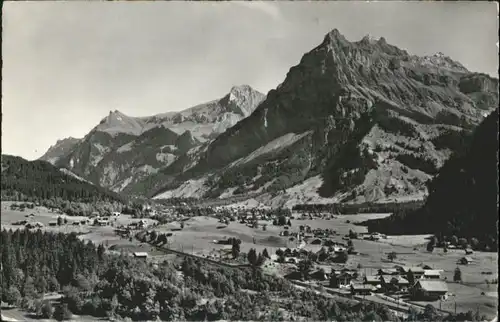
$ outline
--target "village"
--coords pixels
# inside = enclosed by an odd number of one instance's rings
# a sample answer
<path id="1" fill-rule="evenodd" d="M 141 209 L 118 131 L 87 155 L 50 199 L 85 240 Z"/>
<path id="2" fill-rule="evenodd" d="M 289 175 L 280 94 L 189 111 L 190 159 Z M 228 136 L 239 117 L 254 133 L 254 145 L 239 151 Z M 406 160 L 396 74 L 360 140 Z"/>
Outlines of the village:
<path id="1" fill-rule="evenodd" d="M 382 215 L 367 214 L 349 215 L 308 212 L 293 212 L 281 209 L 257 209 L 238 207 L 213 207 L 199 208 L 182 205 L 175 207 L 154 203 L 143 206 L 140 216 L 135 217 L 117 212 L 93 213 L 86 218 L 67 216 L 56 209 L 51 210 L 51 218 L 27 210 L 24 220 L 9 223 L 14 226 L 32 229 L 75 231 L 81 238 L 104 244 L 109 252 L 125 251 L 131 255 L 149 261 L 158 261 L 168 254 L 187 255 L 233 267 L 252 265 L 248 254 L 253 251 L 264 259 L 257 265 L 263 272 L 283 277 L 300 287 L 307 287 L 345 297 L 381 303 L 403 310 L 413 307 L 422 309 L 429 304 L 444 312 L 466 311 L 474 309 L 493 316 L 496 311 L 496 293 L 497 287 L 496 254 L 476 252 L 470 247 L 448 242 L 443 245 L 435 245 L 430 253 L 427 246 L 432 240 L 431 236 L 421 236 L 418 241 L 409 242 L 400 237 L 374 233 L 368 234 L 363 227 L 356 225 L 357 221 Z"/>

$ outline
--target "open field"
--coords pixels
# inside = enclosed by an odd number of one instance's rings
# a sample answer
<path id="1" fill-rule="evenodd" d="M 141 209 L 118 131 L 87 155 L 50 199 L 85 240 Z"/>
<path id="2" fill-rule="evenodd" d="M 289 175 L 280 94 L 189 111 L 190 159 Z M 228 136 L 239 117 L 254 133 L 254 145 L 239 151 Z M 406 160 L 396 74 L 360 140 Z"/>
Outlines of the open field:
<path id="1" fill-rule="evenodd" d="M 118 236 L 114 232 L 115 227 L 122 225 L 127 225 L 140 219 L 131 218 L 129 215 L 121 215 L 115 219 L 110 219 L 111 226 L 101 226 L 85 225 L 73 226 L 72 222 L 89 219 L 87 217 L 62 215 L 51 211 L 44 207 L 36 207 L 33 209 L 26 209 L 25 211 L 11 210 L 10 206 L 13 202 L 1 202 L 2 212 L 1 220 L 2 229 L 24 229 L 24 225 L 13 225 L 14 222 L 24 220 L 31 222 L 39 222 L 44 224 L 43 231 L 47 231 L 69 233 L 74 232 L 78 234 L 80 239 L 92 241 L 97 244 L 103 244 L 109 247 L 115 245 L 122 247 L 129 246 L 138 249 L 142 249 L 136 240 L 129 241 Z M 60 226 L 49 226 L 49 223 L 56 221 L 59 216 L 68 220 L 67 224 Z M 149 225 L 157 222 L 151 219 L 145 219 Z M 143 248 L 152 248 L 148 245 L 144 244 Z M 34 215 L 30 217 L 25 217 L 30 214 Z M 134 250 L 137 251 L 145 251 L 143 250 Z"/>
<path id="2" fill-rule="evenodd" d="M 361 240 L 353 240 L 353 245 L 360 255 L 351 255 L 345 266 L 351 268 L 355 268 L 361 265 L 361 274 L 371 275 L 377 273 L 378 268 L 390 268 L 396 265 L 414 266 L 422 264 L 428 265 L 435 269 L 443 270 L 442 277 L 446 278 L 450 293 L 457 295 L 441 303 L 443 310 L 454 311 L 454 303 L 456 299 L 458 312 L 480 309 L 481 314 L 493 317 L 496 312 L 496 298 L 491 295 L 496 292 L 497 286 L 492 284 L 486 285 L 485 279 L 491 280 L 498 277 L 497 266 L 497 253 L 476 252 L 470 256 L 476 261 L 470 265 L 457 265 L 457 261 L 466 254 L 461 250 L 450 250 L 447 254 L 443 253 L 442 249 L 436 248 L 433 253 L 426 252 L 425 244 L 429 235 L 418 235 L 416 236 L 388 236 L 386 240 L 377 241 Z M 284 229 L 277 226 L 273 226 L 271 222 L 259 221 L 259 228 L 254 229 L 238 222 L 232 222 L 226 227 L 213 218 L 209 217 L 194 217 L 184 223 L 184 229 L 180 231 L 171 231 L 172 228 L 180 227 L 178 222 L 160 226 L 154 229 L 163 232 L 172 232 L 173 236 L 169 238 L 170 248 L 202 256 L 212 254 L 217 250 L 224 248 L 230 249 L 230 246 L 219 245 L 215 244 L 214 240 L 236 237 L 242 240 L 241 251 L 246 252 L 251 248 L 255 248 L 259 252 L 266 248 L 271 255 L 280 247 L 297 247 L 297 243 L 288 241 L 288 237 L 280 237 L 278 233 Z M 312 229 L 319 228 L 330 228 L 336 231 L 337 235 L 331 237 L 332 240 L 345 243 L 341 238 L 351 230 L 361 233 L 367 232 L 364 226 L 355 226 L 353 222 L 374 218 L 380 218 L 389 214 L 362 215 L 340 215 L 333 219 L 291 220 L 290 231 L 298 231 L 299 225 L 310 225 Z M 269 261 L 263 266 L 265 271 L 279 274 L 283 273 L 288 265 L 277 265 Z M 457 266 L 461 268 L 463 284 L 452 283 L 454 271 Z M 322 246 L 307 244 L 304 249 L 318 251 Z M 392 262 L 386 259 L 389 252 L 395 252 L 398 257 Z M 431 304 L 439 308 L 439 301 L 420 304 Z M 263 231 L 260 225 L 267 222 L 267 230 Z M 491 272 L 491 275 L 480 274 L 482 272 Z M 329 267 L 324 267 L 329 272 Z M 485 291 L 485 295 L 480 294 Z"/>
<path id="3" fill-rule="evenodd" d="M 31 321 L 46 322 L 55 321 L 52 319 L 42 319 L 37 317 L 33 317 L 32 315 L 17 308 L 12 308 L 2 307 L 2 311 L 1 315 L 2 317 L 1 321 L 13 321 L 11 322 L 20 321 L 18 322 L 25 321 Z M 88 316 L 83 316 L 73 315 L 71 321 L 80 322 L 104 321 L 107 321 L 107 319 Z"/>
<path id="4" fill-rule="evenodd" d="M 267 231 L 263 231 L 262 228 L 254 229 L 237 222 L 231 222 L 226 228 L 217 228 L 225 225 L 218 222 L 218 220 L 210 217 L 194 217 L 184 222 L 184 229 L 180 231 L 171 231 L 179 226 L 179 223 L 171 223 L 155 227 L 156 231 L 164 233 L 171 232 L 174 234 L 169 238 L 169 247 L 173 249 L 195 254 L 200 255 L 207 255 L 211 252 L 226 248 L 230 250 L 231 246 L 215 244 L 214 241 L 233 237 L 241 239 L 242 243 L 240 247 L 242 252 L 246 252 L 251 248 L 255 248 L 259 253 L 266 247 L 270 253 L 274 253 L 279 247 L 294 247 L 295 243 L 291 243 L 287 242 L 287 238 L 278 236 L 280 228 L 272 225 L 272 222 L 259 221 L 259 224 L 267 223 Z M 252 243 L 255 237 L 256 244 Z"/>
<path id="5" fill-rule="evenodd" d="M 470 256 L 475 261 L 468 265 L 457 265 L 457 261 L 466 254 L 461 250 L 449 250 L 446 254 L 438 247 L 431 253 L 426 251 L 426 238 L 430 235 L 418 235 L 414 236 L 387 236 L 387 239 L 378 241 L 361 240 L 352 240 L 358 255 L 350 255 L 345 267 L 352 268 L 361 267 L 360 274 L 371 275 L 376 274 L 379 268 L 390 268 L 396 265 L 414 266 L 424 264 L 443 271 L 441 277 L 446 279 L 450 293 L 454 295 L 441 302 L 441 308 L 453 312 L 456 300 L 458 312 L 479 309 L 480 313 L 491 317 L 495 316 L 497 304 L 497 284 L 486 284 L 485 280 L 498 279 L 497 260 L 497 253 L 476 252 Z M 269 221 L 259 221 L 259 228 L 253 228 L 235 221 L 226 226 L 213 217 L 192 217 L 184 223 L 184 228 L 180 230 L 180 222 L 175 222 L 158 226 L 153 229 L 160 233 L 173 233 L 168 239 L 170 248 L 197 255 L 219 257 L 219 250 L 223 249 L 230 250 L 231 246 L 215 244 L 214 241 L 234 237 L 241 239 L 241 251 L 246 253 L 251 248 L 255 248 L 260 253 L 265 247 L 272 256 L 278 248 L 288 247 L 293 249 L 298 246 L 296 241 L 290 241 L 288 237 L 279 237 L 283 227 L 275 226 Z M 116 236 L 112 226 L 72 226 L 71 221 L 76 219 L 80 220 L 85 218 L 67 217 L 69 224 L 59 227 L 44 227 L 44 230 L 67 232 L 74 231 L 81 234 L 79 238 L 105 244 L 112 252 L 125 252 L 146 251 L 157 261 L 168 256 L 145 243 L 141 243 L 134 239 L 130 241 Z M 330 238 L 335 241 L 345 243 L 342 238 L 351 230 L 360 233 L 366 233 L 366 227 L 354 225 L 355 222 L 387 216 L 389 214 L 363 214 L 361 215 L 339 215 L 331 219 L 309 219 L 305 220 L 291 219 L 290 232 L 298 231 L 300 225 L 308 225 L 312 228 L 333 229 L 338 233 Z M 23 212 L 10 210 L 9 205 L 2 202 L 2 227 L 15 229 L 24 226 L 11 226 L 12 222 L 27 219 L 25 215 L 33 213 L 32 221 L 38 221 L 46 224 L 57 219 L 59 215 L 41 207 Z M 281 275 L 294 264 L 279 265 L 268 260 L 263 268 L 266 272 Z M 136 220 L 122 214 L 112 225 L 126 225 Z M 461 268 L 463 284 L 452 283 L 454 271 L 457 266 Z M 306 244 L 305 250 L 318 251 L 322 246 Z M 393 262 L 386 259 L 389 252 L 394 252 L 398 255 Z M 439 301 L 417 303 L 422 305 L 431 304 L 439 308 Z M 321 265 L 327 272 L 332 266 Z M 262 224 L 267 224 L 266 232 L 262 228 Z"/>

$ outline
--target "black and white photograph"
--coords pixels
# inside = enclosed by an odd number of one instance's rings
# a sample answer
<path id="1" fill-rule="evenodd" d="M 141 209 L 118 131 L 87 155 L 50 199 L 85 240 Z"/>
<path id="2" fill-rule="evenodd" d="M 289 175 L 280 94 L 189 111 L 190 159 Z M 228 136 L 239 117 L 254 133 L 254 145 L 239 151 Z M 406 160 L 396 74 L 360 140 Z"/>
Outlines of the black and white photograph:
<path id="1" fill-rule="evenodd" d="M 482 1 L 68 1 L 6 1 L 2 4 L 1 203 L 1 321 L 422 321 L 498 321 L 498 201 L 499 3 Z"/>

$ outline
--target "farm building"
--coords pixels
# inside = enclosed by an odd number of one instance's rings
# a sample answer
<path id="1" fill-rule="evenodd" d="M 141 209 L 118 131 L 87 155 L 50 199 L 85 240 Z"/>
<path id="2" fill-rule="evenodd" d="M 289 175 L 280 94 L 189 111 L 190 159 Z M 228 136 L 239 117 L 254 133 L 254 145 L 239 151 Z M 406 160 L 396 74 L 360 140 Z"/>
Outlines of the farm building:
<path id="1" fill-rule="evenodd" d="M 415 277 L 415 278 L 419 278 L 423 276 L 425 270 L 424 269 L 424 268 L 417 266 L 412 267 L 406 266 L 396 266 L 396 268 L 399 272 L 400 274 L 405 275 L 411 270 Z"/>
<path id="2" fill-rule="evenodd" d="M 465 256 L 467 257 L 463 257 L 459 260 L 459 264 L 466 265 L 473 263 L 473 259 L 470 257 Z"/>
<path id="3" fill-rule="evenodd" d="M 299 271 L 293 271 L 283 277 L 287 278 L 285 279 L 298 280 L 302 280 L 303 276 L 302 275 Z"/>
<path id="4" fill-rule="evenodd" d="M 428 280 L 419 280 L 416 284 L 414 288 L 413 297 L 415 298 L 429 300 L 437 300 L 445 297 L 448 291 L 448 287 L 444 281 Z"/>
<path id="5" fill-rule="evenodd" d="M 90 216 L 88 217 L 92 218 L 99 217 L 100 216 L 99 212 L 92 212 Z"/>
<path id="6" fill-rule="evenodd" d="M 374 286 L 380 285 L 381 283 L 381 281 L 380 276 L 366 276 L 364 279 L 364 284 L 368 284 Z"/>
<path id="7" fill-rule="evenodd" d="M 148 253 L 146 252 L 134 252 L 133 254 L 135 258 L 146 258 L 148 257 Z"/>
<path id="8" fill-rule="evenodd" d="M 343 247 L 339 246 L 334 246 L 333 248 L 333 252 L 337 254 L 345 252 L 347 250 Z"/>
<path id="9" fill-rule="evenodd" d="M 395 285 L 399 290 L 408 288 L 410 283 L 409 282 L 407 279 L 401 276 L 393 276 L 391 280 L 391 284 Z"/>
<path id="10" fill-rule="evenodd" d="M 104 217 L 105 218 L 101 218 L 95 219 L 94 224 L 94 225 L 101 226 L 105 226 L 109 223 L 108 218 Z"/>
<path id="11" fill-rule="evenodd" d="M 32 223 L 27 223 L 25 227 L 29 229 L 32 228 L 42 228 L 44 225 L 42 223 L 38 222 L 34 222 Z M 56 224 L 57 226 L 57 223 Z"/>
<path id="12" fill-rule="evenodd" d="M 316 279 L 317 280 L 323 281 L 327 279 L 327 276 L 324 270 L 318 270 L 316 271 L 309 274 L 311 275 L 309 275 L 312 279 Z"/>
<path id="13" fill-rule="evenodd" d="M 310 243 L 313 245 L 321 245 L 321 239 L 315 239 Z"/>
<path id="14" fill-rule="evenodd" d="M 409 281 L 405 278 L 401 276 L 397 275 L 382 275 L 381 277 L 380 275 L 380 280 L 382 288 L 387 291 L 394 291 L 407 289 L 409 286 Z"/>
<path id="15" fill-rule="evenodd" d="M 440 279 L 441 277 L 441 270 L 425 270 L 423 275 L 422 278 L 427 279 Z"/>
<path id="16" fill-rule="evenodd" d="M 376 290 L 372 285 L 360 284 L 351 284 L 351 293 L 354 295 L 370 295 L 371 293 L 372 292 Z"/>
<path id="17" fill-rule="evenodd" d="M 388 269 L 382 268 L 384 269 L 379 269 L 378 271 L 378 275 L 398 275 L 399 273 L 397 269 Z"/>

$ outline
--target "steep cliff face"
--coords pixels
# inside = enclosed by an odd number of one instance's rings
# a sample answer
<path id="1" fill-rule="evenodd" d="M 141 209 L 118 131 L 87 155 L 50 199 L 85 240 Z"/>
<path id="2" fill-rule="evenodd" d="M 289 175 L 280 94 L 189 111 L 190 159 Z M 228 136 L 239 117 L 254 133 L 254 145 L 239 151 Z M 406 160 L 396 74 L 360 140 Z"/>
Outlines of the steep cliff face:
<path id="1" fill-rule="evenodd" d="M 403 198 L 420 198 L 427 193 L 425 184 L 456 148 L 453 144 L 461 136 L 459 132 L 472 130 L 498 103 L 498 80 L 484 75 L 469 72 L 460 64 L 440 53 L 430 57 L 417 57 L 387 43 L 384 38 L 376 40 L 366 37 L 357 42 L 349 42 L 336 29 L 326 35 L 322 43 L 304 56 L 298 65 L 291 68 L 282 84 L 268 93 L 267 97 L 250 116 L 242 120 L 212 141 L 204 151 L 198 151 L 197 161 L 183 172 L 177 172 L 167 168 L 160 171 L 169 178 L 169 184 L 158 191 L 170 190 L 187 178 L 206 177 L 204 196 L 233 195 L 239 193 L 260 193 L 265 192 L 287 194 L 287 189 L 311 177 L 318 177 L 323 181 L 319 193 L 324 197 L 333 197 L 345 201 L 386 201 Z M 187 162 L 193 162 L 193 158 L 185 158 Z"/>
<path id="2" fill-rule="evenodd" d="M 117 110 L 111 112 L 93 129 L 83 139 L 72 142 L 71 146 L 64 148 L 54 148 L 42 158 L 50 158 L 58 167 L 65 167 L 86 179 L 116 191 L 121 191 L 127 187 L 157 173 L 159 169 L 167 167 L 188 151 L 206 141 L 212 139 L 252 112 L 265 96 L 246 85 L 232 87 L 227 95 L 220 99 L 179 112 L 171 112 L 164 114 L 147 117 L 130 117 Z M 139 189 L 138 193 L 145 193 Z"/>

